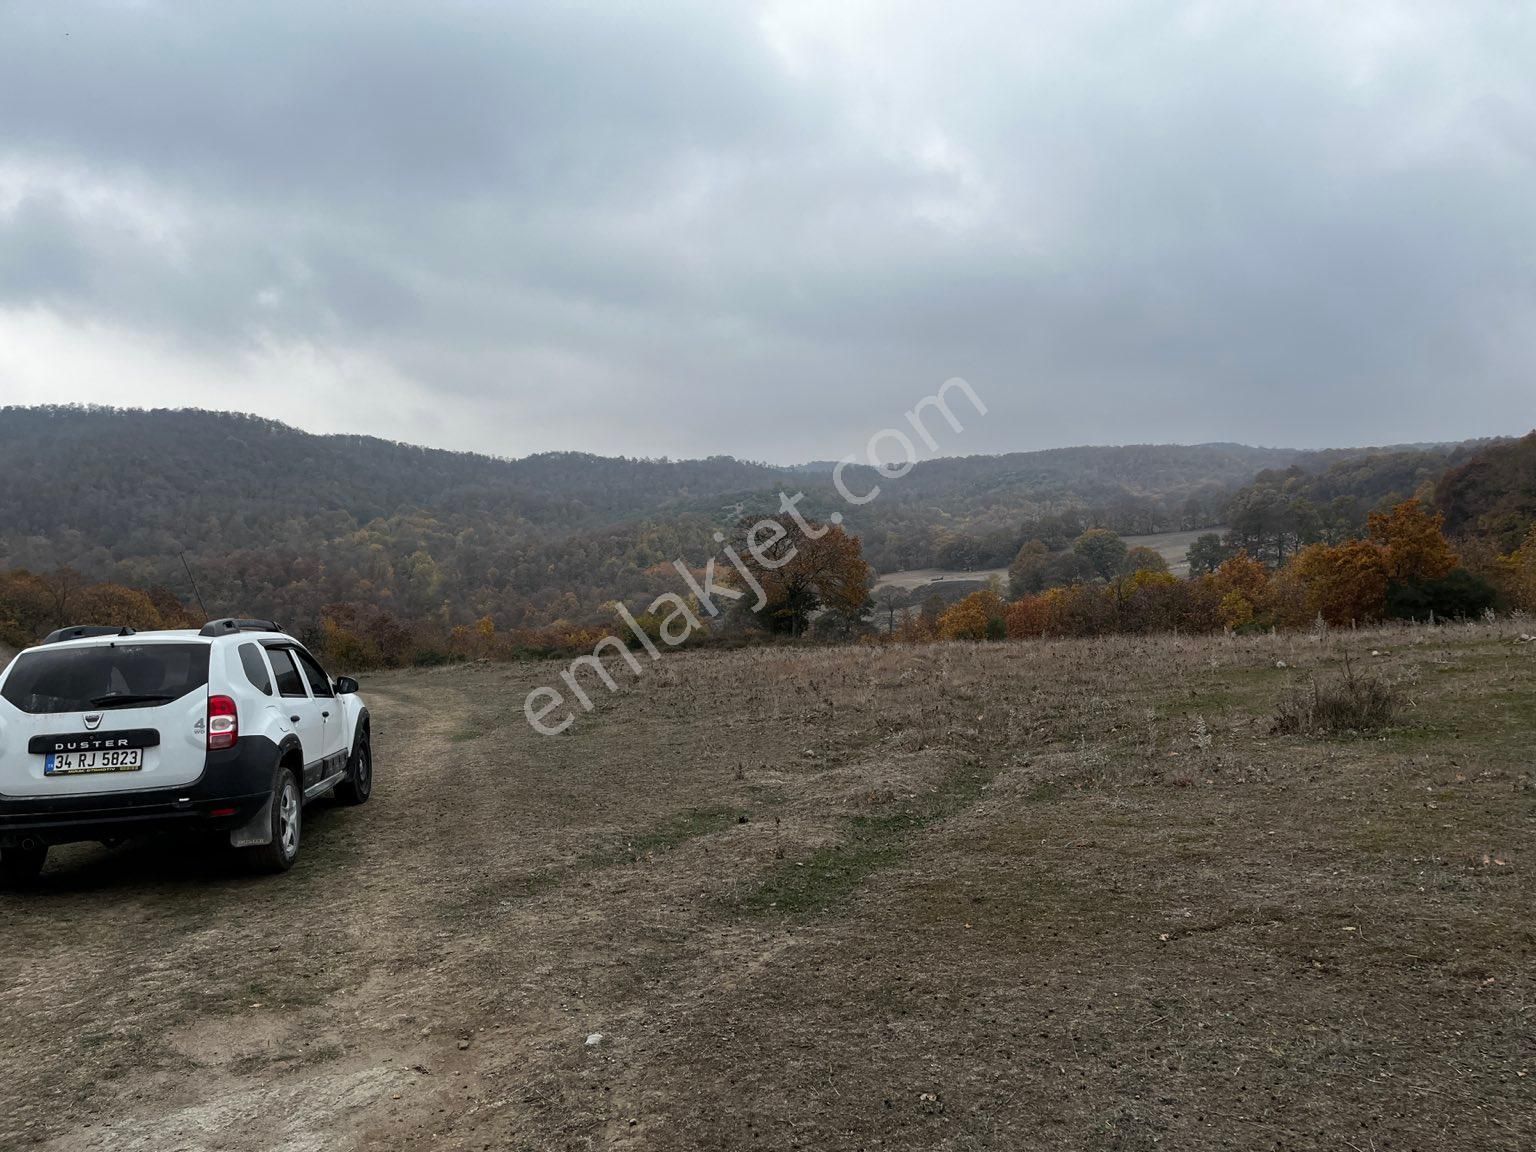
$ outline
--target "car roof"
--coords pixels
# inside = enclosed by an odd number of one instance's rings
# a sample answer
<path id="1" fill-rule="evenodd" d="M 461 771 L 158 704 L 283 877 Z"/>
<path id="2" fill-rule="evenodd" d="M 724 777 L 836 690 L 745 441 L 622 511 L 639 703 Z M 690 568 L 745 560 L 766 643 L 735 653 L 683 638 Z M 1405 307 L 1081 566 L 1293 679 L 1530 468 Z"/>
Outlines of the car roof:
<path id="1" fill-rule="evenodd" d="M 250 630 L 215 636 L 204 636 L 196 629 L 154 629 L 123 634 L 115 633 L 67 639 L 32 645 L 22 651 L 27 652 L 42 650 L 63 650 L 115 645 L 124 643 L 133 644 L 146 643 L 150 644 L 193 643 L 211 645 L 231 641 L 279 641 L 299 645 L 299 641 L 286 633 Z"/>

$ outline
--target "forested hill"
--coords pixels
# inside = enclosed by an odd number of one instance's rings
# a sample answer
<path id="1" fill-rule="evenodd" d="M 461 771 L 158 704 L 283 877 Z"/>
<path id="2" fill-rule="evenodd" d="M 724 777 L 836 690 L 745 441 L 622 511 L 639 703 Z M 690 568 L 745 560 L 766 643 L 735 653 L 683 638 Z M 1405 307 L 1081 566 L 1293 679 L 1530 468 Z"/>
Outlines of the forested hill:
<path id="1" fill-rule="evenodd" d="M 596 617 L 607 600 L 644 594 L 667 580 L 673 558 L 699 563 L 715 551 L 711 533 L 749 511 L 776 507 L 779 492 L 804 491 L 810 515 L 843 508 L 877 568 L 1006 564 L 1019 546 L 1021 523 L 1068 507 L 1087 511 L 1090 520 L 1126 533 L 1217 524 L 1231 494 L 1261 471 L 1305 463 L 1313 454 L 1230 445 L 1084 448 L 928 461 L 900 480 L 884 482 L 880 500 L 851 510 L 832 491 L 828 469 L 775 467 L 722 457 L 688 461 L 617 459 L 562 452 L 510 460 L 410 446 L 367 437 L 311 435 L 270 420 L 228 413 L 61 408 L 0 408 L 0 566 L 45 571 L 67 564 L 92 579 L 187 590 L 178 554 L 185 550 L 212 611 L 278 613 L 292 621 L 314 620 L 324 604 L 352 603 L 452 624 L 490 614 L 507 627 Z M 848 483 L 862 492 L 875 480 L 867 470 L 849 469 Z"/>
<path id="2" fill-rule="evenodd" d="M 1488 538 L 1499 551 L 1508 552 L 1520 546 L 1536 522 L 1536 431 L 1518 441 L 1499 445 L 1456 465 L 1440 481 L 1436 497 L 1446 516 L 1447 528 L 1454 533 L 1478 535 Z"/>
<path id="3" fill-rule="evenodd" d="M 189 410 L 156 411 L 15 407 L 0 409 L 0 475 L 10 488 L 11 505 L 4 510 L 3 532 L 51 535 L 64 523 L 116 548 L 160 527 L 187 534 L 184 545 L 197 546 L 202 518 L 269 514 L 274 504 L 287 507 L 283 517 L 340 511 L 360 523 L 414 509 L 452 508 L 528 523 L 572 526 L 630 517 L 691 496 L 770 487 L 780 482 L 781 471 L 725 458 L 677 462 L 604 458 L 576 453 L 554 453 L 513 460 L 420 447 L 361 436 L 317 436 L 256 416 Z"/>
<path id="4" fill-rule="evenodd" d="M 1277 564 L 1304 545 L 1319 541 L 1335 543 L 1363 534 L 1370 514 L 1414 497 L 1444 510 L 1447 479 L 1477 461 L 1500 456 L 1507 449 L 1498 441 L 1477 441 L 1456 445 L 1385 449 L 1340 457 L 1332 453 L 1317 454 L 1287 468 L 1262 471 L 1250 485 L 1237 492 L 1228 503 L 1226 521 L 1231 531 L 1229 543 L 1243 547 L 1252 555 Z M 1474 526 L 1464 517 L 1448 516 L 1447 526 L 1454 535 L 1467 535 Z"/>

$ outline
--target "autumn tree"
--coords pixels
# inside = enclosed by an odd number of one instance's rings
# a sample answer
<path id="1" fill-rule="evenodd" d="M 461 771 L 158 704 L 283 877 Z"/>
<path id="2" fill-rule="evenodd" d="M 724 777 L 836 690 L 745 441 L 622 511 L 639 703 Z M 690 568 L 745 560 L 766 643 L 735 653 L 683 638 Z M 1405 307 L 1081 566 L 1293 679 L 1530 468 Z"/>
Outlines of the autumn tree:
<path id="1" fill-rule="evenodd" d="M 1010 639 L 1019 639 L 1049 635 L 1052 619 L 1049 592 L 1017 599 L 1006 607 L 1004 615 L 1006 636 Z"/>
<path id="2" fill-rule="evenodd" d="M 1419 500 L 1414 499 L 1399 504 L 1387 512 L 1372 512 L 1368 520 L 1369 538 L 1384 549 L 1387 574 L 1390 581 L 1409 584 L 1422 584 L 1443 579 L 1459 566 L 1460 560 L 1443 535 L 1444 514 L 1430 512 Z"/>
<path id="3" fill-rule="evenodd" d="M 1444 536 L 1444 514 L 1430 511 L 1419 499 L 1401 502 L 1387 512 L 1371 513 L 1367 525 L 1370 539 L 1383 550 L 1389 582 L 1386 594 L 1386 609 L 1389 617 L 1410 619 L 1465 618 L 1479 616 L 1493 605 L 1498 593 L 1491 582 L 1461 567 L 1461 559 Z"/>
<path id="4" fill-rule="evenodd" d="M 379 666 L 396 667 L 409 663 L 423 651 L 410 629 L 402 624 L 390 613 L 376 606 L 363 608 L 347 603 L 334 603 L 324 607 L 321 612 L 320 643 L 323 652 L 330 662 L 342 669 L 360 670 Z"/>
<path id="5" fill-rule="evenodd" d="M 75 623 L 125 626 L 138 630 L 149 630 L 161 628 L 163 624 L 160 614 L 146 592 L 113 584 L 96 584 L 81 587 L 71 595 L 69 610 L 76 615 Z"/>
<path id="6" fill-rule="evenodd" d="M 1527 533 L 1521 547 L 1504 559 L 1500 566 L 1510 593 L 1509 597 L 1515 607 L 1529 611 L 1536 610 L 1536 524 Z"/>
<path id="7" fill-rule="evenodd" d="M 1264 610 L 1263 621 L 1265 625 L 1281 629 L 1299 629 L 1311 627 L 1318 618 L 1318 610 L 1312 602 L 1307 586 L 1297 573 L 1293 562 L 1276 572 L 1271 579 L 1263 599 Z"/>
<path id="8" fill-rule="evenodd" d="M 72 569 L 59 569 L 44 578 L 23 569 L 0 572 L 0 637 L 17 646 L 32 644 L 64 620 L 66 625 L 120 625 L 139 630 L 196 627 L 199 622 L 168 589 L 156 586 L 146 591 L 116 583 L 87 583 Z"/>
<path id="9" fill-rule="evenodd" d="M 79 572 L 70 567 L 64 566 L 56 569 L 43 578 L 52 602 L 54 627 L 64 627 L 76 622 L 70 619 L 70 613 L 74 603 L 73 598 L 86 583 Z"/>
<path id="10" fill-rule="evenodd" d="M 1379 619 L 1385 615 L 1387 591 L 1390 580 L 1386 548 L 1372 541 L 1350 540 L 1337 545 L 1314 544 L 1304 549 L 1292 560 L 1291 571 L 1305 589 L 1309 611 L 1321 616 L 1330 625 L 1345 626 Z"/>
<path id="11" fill-rule="evenodd" d="M 0 639 L 18 647 L 32 643 L 53 620 L 54 600 L 50 588 L 43 579 L 24 569 L 0 572 Z"/>
<path id="12" fill-rule="evenodd" d="M 1166 563 L 1161 571 L 1149 568 L 1138 569 L 1119 579 L 1114 586 L 1119 631 L 1141 633 L 1169 631 L 1179 626 L 1184 612 L 1189 584 L 1166 572 Z"/>
<path id="13" fill-rule="evenodd" d="M 1060 635 L 1083 637 L 1106 635 L 1118 631 L 1119 609 L 1113 590 L 1097 584 L 1079 584 L 1053 591 L 1053 631 Z"/>
<path id="14" fill-rule="evenodd" d="M 1450 531 L 1460 539 L 1470 535 L 1490 540 L 1500 553 L 1519 552 L 1536 518 L 1536 431 L 1519 440 L 1489 447 L 1444 473 L 1435 488 L 1435 503 L 1446 512 Z"/>
<path id="15" fill-rule="evenodd" d="M 1006 633 L 1005 613 L 1003 601 L 995 589 L 988 587 L 969 594 L 945 611 L 939 620 L 939 635 L 946 640 L 972 640 L 1001 639 Z"/>
<path id="16" fill-rule="evenodd" d="M 792 516 L 759 519 L 746 527 L 741 547 L 735 550 L 746 575 L 728 568 L 725 579 L 744 594 L 740 602 L 747 611 L 755 609 L 770 631 L 801 636 L 815 613 L 829 612 L 847 624 L 860 621 L 868 609 L 871 568 L 863 558 L 860 540 L 839 527 L 808 523 L 804 530 Z M 755 585 L 762 590 L 760 605 Z"/>
<path id="17" fill-rule="evenodd" d="M 383 661 L 377 643 L 369 636 L 354 629 L 352 619 L 338 619 L 336 615 L 327 615 L 322 618 L 319 648 L 326 659 L 335 666 L 356 671 L 378 667 Z"/>
<path id="18" fill-rule="evenodd" d="M 1240 629 L 1255 622 L 1265 604 L 1271 580 L 1268 569 L 1244 550 L 1240 550 L 1219 565 L 1213 573 L 1204 578 L 1213 590 L 1222 626 L 1230 631 Z"/>
<path id="19" fill-rule="evenodd" d="M 197 628 L 207 621 L 198 613 L 192 612 L 174 592 L 162 585 L 153 585 L 145 591 L 159 616 L 162 628 Z"/>
<path id="20" fill-rule="evenodd" d="M 936 593 L 931 592 L 922 602 L 919 617 L 919 621 L 929 635 L 936 634 L 945 607 L 943 599 Z"/>
<path id="21" fill-rule="evenodd" d="M 1121 571 L 1126 574 L 1142 572 L 1159 573 L 1168 573 L 1169 566 L 1165 558 L 1153 548 L 1138 545 L 1128 551 L 1121 565 Z"/>

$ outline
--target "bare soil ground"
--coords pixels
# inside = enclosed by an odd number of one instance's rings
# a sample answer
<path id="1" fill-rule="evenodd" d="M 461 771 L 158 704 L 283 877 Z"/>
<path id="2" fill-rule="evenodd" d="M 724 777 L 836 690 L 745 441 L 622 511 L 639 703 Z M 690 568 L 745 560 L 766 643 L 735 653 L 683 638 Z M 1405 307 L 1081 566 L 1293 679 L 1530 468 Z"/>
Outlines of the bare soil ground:
<path id="1" fill-rule="evenodd" d="M 1124 537 L 1125 543 L 1130 547 L 1148 547 L 1157 552 L 1169 565 L 1172 572 L 1178 575 L 1187 575 L 1189 568 L 1187 558 L 1187 552 L 1200 536 L 1208 534 L 1225 535 L 1225 527 L 1213 527 L 1199 530 Z"/>
<path id="2" fill-rule="evenodd" d="M 926 589 L 933 584 L 984 584 L 994 576 L 1006 584 L 1009 577 L 1007 568 L 988 569 L 971 571 L 928 568 L 890 573 L 879 577 L 871 589 L 876 592 L 886 587 L 894 587 L 909 592 L 919 589 Z"/>
<path id="3" fill-rule="evenodd" d="M 1513 625 L 1329 635 L 672 654 L 557 739 L 536 737 L 521 720 L 522 695 L 558 665 L 478 666 L 370 677 L 379 784 L 367 807 L 312 809 L 301 864 L 286 877 L 259 879 L 182 845 L 60 851 L 36 892 L 0 899 L 0 1148 L 72 1149 L 1006 1149 L 1528 1149 L 1536 1145 L 1536 790 L 1536 650 Z M 1273 736 L 1276 702 L 1314 675 L 1330 676 L 1342 651 L 1401 684 L 1409 703 L 1397 726 L 1372 736 Z"/>

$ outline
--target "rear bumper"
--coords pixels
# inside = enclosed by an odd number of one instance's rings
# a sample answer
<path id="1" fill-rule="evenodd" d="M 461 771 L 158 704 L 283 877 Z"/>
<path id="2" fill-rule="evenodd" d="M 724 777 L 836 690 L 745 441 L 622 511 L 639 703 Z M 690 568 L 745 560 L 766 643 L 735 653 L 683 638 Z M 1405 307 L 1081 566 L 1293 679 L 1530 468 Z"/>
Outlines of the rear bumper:
<path id="1" fill-rule="evenodd" d="M 248 823 L 268 800 L 279 755 L 278 746 L 264 737 L 241 737 L 234 748 L 209 752 L 202 776 L 185 787 L 71 796 L 0 796 L 0 849 L 29 843 L 49 844 L 118 839 L 165 832 L 232 829 Z"/>

